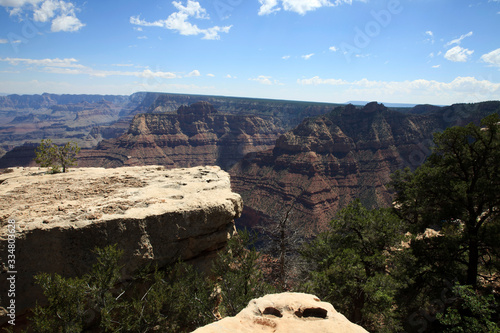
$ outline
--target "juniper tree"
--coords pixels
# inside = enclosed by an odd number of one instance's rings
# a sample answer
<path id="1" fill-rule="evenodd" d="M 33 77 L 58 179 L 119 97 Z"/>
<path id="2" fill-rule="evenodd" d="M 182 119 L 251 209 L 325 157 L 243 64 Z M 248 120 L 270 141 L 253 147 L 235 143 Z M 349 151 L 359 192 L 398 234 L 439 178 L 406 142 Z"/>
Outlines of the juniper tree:
<path id="1" fill-rule="evenodd" d="M 49 167 L 53 173 L 61 172 L 62 167 L 62 172 L 66 172 L 68 167 L 76 165 L 76 156 L 80 150 L 79 146 L 74 142 L 68 142 L 63 146 L 58 146 L 49 139 L 42 139 L 40 145 L 36 148 L 35 153 L 36 155 L 35 162 L 39 164 L 43 167 Z"/>

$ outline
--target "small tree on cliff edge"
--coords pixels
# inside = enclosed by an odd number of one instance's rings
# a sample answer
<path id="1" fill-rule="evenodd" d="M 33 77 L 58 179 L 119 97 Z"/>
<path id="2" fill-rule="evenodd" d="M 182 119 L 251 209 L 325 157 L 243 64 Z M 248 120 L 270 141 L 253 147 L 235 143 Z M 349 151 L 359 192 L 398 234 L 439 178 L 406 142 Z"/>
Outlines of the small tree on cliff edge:
<path id="1" fill-rule="evenodd" d="M 56 173 L 61 172 L 61 167 L 64 173 L 68 167 L 76 165 L 76 156 L 80 150 L 79 146 L 74 142 L 69 142 L 62 146 L 58 146 L 49 139 L 46 140 L 42 140 L 40 145 L 35 150 L 36 155 L 35 162 L 39 164 L 42 167 L 50 167 L 52 172 L 52 173 Z"/>

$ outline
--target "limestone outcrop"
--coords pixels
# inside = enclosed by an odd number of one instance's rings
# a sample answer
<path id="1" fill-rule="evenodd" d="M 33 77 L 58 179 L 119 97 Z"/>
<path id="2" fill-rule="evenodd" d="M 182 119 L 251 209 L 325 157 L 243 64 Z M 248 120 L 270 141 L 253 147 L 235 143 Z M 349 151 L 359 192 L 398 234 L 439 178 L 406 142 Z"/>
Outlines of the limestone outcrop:
<path id="1" fill-rule="evenodd" d="M 314 295 L 299 293 L 283 293 L 279 294 L 272 294 L 250 301 L 249 305 L 234 317 L 228 317 L 219 321 L 197 329 L 192 333 L 209 333 L 232 332 L 236 333 L 251 332 L 298 333 L 308 332 L 327 333 L 363 333 L 367 331 L 361 327 L 348 321 L 342 314 L 338 313 L 330 303 L 322 302 Z"/>
<path id="2" fill-rule="evenodd" d="M 231 191 L 229 175 L 218 167 L 212 166 L 167 170 L 159 165 L 111 169 L 95 168 L 70 169 L 68 173 L 50 175 L 37 168 L 15 168 L 13 172 L 0 174 L 0 256 L 2 264 L 0 276 L 0 290 L 1 306 L 6 307 L 7 298 L 7 271 L 16 271 L 16 308 L 18 315 L 25 309 L 32 307 L 41 296 L 41 290 L 34 284 L 33 275 L 40 272 L 57 273 L 67 277 L 85 274 L 95 262 L 94 248 L 115 244 L 124 251 L 122 273 L 126 277 L 145 264 L 167 265 L 180 259 L 203 261 L 225 246 L 228 238 L 234 231 L 234 219 L 240 216 L 242 209 L 241 197 Z M 16 239 L 15 244 L 15 268 L 7 267 L 9 220 L 15 220 Z"/>

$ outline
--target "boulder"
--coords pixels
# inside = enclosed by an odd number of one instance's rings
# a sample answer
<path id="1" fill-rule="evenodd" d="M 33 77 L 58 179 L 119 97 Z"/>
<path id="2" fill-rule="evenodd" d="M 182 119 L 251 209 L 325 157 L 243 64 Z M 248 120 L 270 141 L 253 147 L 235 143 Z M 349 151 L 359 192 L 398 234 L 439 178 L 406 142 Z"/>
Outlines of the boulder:
<path id="1" fill-rule="evenodd" d="M 352 323 L 345 318 L 342 314 L 338 313 L 330 303 L 320 301 L 316 296 L 302 293 L 293 293 L 287 292 L 279 294 L 272 294 L 250 301 L 249 305 L 234 317 L 228 317 L 216 322 L 197 329 L 193 333 L 247 332 L 300 333 L 306 332 L 325 333 L 333 332 L 342 333 L 361 333 L 367 331 L 360 326 Z"/>

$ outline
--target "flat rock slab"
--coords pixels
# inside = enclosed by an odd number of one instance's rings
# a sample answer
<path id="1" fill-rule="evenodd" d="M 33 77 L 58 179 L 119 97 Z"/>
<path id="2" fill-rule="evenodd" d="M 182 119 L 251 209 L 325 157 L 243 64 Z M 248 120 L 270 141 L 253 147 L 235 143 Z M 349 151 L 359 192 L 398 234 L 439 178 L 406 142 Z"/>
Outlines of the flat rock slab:
<path id="1" fill-rule="evenodd" d="M 142 166 L 111 169 L 95 168 L 70 169 L 67 173 L 49 174 L 38 168 L 16 168 L 11 172 L 0 174 L 0 307 L 6 307 L 9 271 L 16 270 L 16 307 L 19 314 L 42 299 L 41 290 L 34 282 L 33 276 L 41 272 L 57 273 L 63 276 L 81 276 L 90 270 L 96 259 L 94 248 L 115 244 L 124 251 L 121 264 L 124 278 L 130 277 L 136 270 L 149 264 L 163 266 L 171 264 L 179 260 L 193 261 L 204 267 L 227 242 L 235 230 L 234 219 L 240 217 L 243 204 L 240 196 L 231 191 L 229 175 L 218 167 L 208 166 L 168 170 L 160 166 Z M 15 230 L 15 268 L 7 267 L 7 260 L 9 253 L 9 232 L 13 231 L 12 223 L 13 219 Z"/>
<path id="2" fill-rule="evenodd" d="M 240 201 L 239 195 L 231 192 L 229 175 L 216 166 L 209 166 L 168 170 L 161 166 L 142 166 L 112 169 L 98 168 L 75 168 L 66 173 L 48 174 L 39 168 L 14 168 L 12 173 L 0 174 L 0 220 L 4 225 L 10 217 L 17 220 L 17 227 L 22 229 L 45 228 L 67 225 L 74 227 L 80 227 L 87 224 L 120 218 L 132 218 L 141 219 L 147 216 L 160 215 L 169 212 L 192 210 L 209 205 L 220 204 L 221 200 Z"/>

